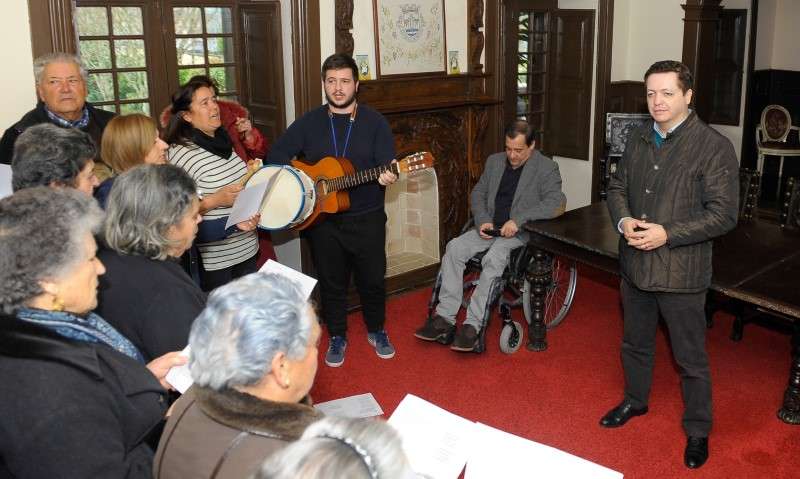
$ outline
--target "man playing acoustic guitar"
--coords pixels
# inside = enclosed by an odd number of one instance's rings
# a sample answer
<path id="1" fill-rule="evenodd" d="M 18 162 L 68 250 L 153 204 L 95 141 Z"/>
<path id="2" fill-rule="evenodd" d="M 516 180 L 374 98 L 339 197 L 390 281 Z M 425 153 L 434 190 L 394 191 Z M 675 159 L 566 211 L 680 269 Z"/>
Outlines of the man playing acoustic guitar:
<path id="1" fill-rule="evenodd" d="M 328 366 L 337 367 L 343 364 L 347 344 L 346 297 L 351 271 L 360 296 L 369 343 L 373 345 L 378 356 L 385 359 L 393 358 L 395 351 L 384 328 L 385 316 L 385 236 L 384 187 L 396 181 L 398 176 L 386 170 L 374 181 L 349 189 L 350 207 L 345 211 L 329 215 L 304 231 L 309 241 L 320 287 L 323 319 L 328 328 L 330 342 L 325 361 Z M 395 156 L 394 140 L 388 122 L 381 114 L 367 106 L 357 105 L 358 67 L 352 58 L 344 54 L 333 54 L 324 61 L 321 72 L 327 104 L 310 111 L 294 122 L 272 147 L 267 163 L 287 165 L 294 156 L 303 156 L 305 162 L 313 164 L 326 157 L 347 158 L 357 172 L 389 164 Z"/>

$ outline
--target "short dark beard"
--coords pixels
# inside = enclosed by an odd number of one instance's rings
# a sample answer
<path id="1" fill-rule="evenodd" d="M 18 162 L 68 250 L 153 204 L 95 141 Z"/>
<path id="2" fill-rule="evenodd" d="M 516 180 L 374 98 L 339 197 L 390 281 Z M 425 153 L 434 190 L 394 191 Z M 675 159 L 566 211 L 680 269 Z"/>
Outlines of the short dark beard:
<path id="1" fill-rule="evenodd" d="M 329 96 L 327 92 L 325 92 L 325 96 L 327 101 L 329 105 L 339 109 L 346 108 L 348 107 L 354 103 L 356 99 L 356 95 L 355 94 L 348 100 L 344 103 L 339 105 L 335 103 L 333 99 Z"/>

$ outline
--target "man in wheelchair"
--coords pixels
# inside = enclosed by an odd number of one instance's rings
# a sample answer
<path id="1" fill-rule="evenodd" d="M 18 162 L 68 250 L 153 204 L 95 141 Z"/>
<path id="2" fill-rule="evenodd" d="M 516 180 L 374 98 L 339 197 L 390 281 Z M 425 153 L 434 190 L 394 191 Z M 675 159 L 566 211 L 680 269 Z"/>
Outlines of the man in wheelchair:
<path id="1" fill-rule="evenodd" d="M 566 198 L 561 189 L 562 181 L 557 163 L 535 150 L 534 129 L 525 121 L 514 121 L 505 129 L 505 152 L 492 154 L 487 159 L 483 173 L 471 194 L 471 209 L 475 226 L 448 243 L 441 264 L 441 285 L 436 310 L 414 334 L 419 339 L 449 344 L 454 351 L 473 351 L 478 341 L 484 311 L 493 280 L 501 276 L 508 263 L 511 251 L 527 243 L 529 234 L 520 228 L 528 221 L 555 218 L 564 212 Z M 455 319 L 463 299 L 463 276 L 466 263 L 475 255 L 485 251 L 478 283 L 470 299 L 464 323 L 456 332 Z"/>

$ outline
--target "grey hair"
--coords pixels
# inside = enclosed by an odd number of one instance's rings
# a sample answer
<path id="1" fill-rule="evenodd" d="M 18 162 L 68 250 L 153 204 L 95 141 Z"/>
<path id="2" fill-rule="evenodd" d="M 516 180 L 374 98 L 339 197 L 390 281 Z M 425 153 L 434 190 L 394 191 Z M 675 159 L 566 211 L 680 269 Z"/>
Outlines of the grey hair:
<path id="1" fill-rule="evenodd" d="M 206 307 L 194 321 L 189 337 L 190 353 L 189 365 L 192 377 L 196 384 L 219 391 L 228 388 L 254 385 L 263 379 L 270 370 L 272 360 L 278 352 L 284 352 L 290 359 L 299 360 L 305 356 L 310 338 L 314 317 L 308 311 L 309 304 L 296 284 L 284 276 L 265 273 L 254 273 L 238 279 L 216 289 L 209 296 Z"/>
<path id="2" fill-rule="evenodd" d="M 326 417 L 306 427 L 301 439 L 269 457 L 252 479 L 336 479 L 345 477 L 351 479 L 400 479 L 414 476 L 403 450 L 400 436 L 392 426 L 384 421 L 373 419 L 354 419 L 331 417 Z"/>
<path id="3" fill-rule="evenodd" d="M 81 58 L 77 55 L 63 52 L 53 52 L 38 57 L 34 60 L 33 69 L 36 85 L 40 84 L 43 71 L 50 63 L 73 63 L 78 66 L 82 78 L 84 82 L 88 81 L 88 72 L 86 67 Z"/>
<path id="4" fill-rule="evenodd" d="M 49 186 L 53 184 L 75 187 L 77 177 L 89 161 L 95 158 L 97 150 L 92 138 L 86 133 L 74 128 L 62 128 L 47 122 L 29 127 L 18 137 L 14 145 L 14 152 L 11 165 L 12 169 L 12 186 L 15 191 L 35 186 Z"/>
<path id="5" fill-rule="evenodd" d="M 109 194 L 106 209 L 107 213 L 104 230 L 106 243 L 110 248 L 123 254 L 143 256 L 156 260 L 165 260 L 176 243 L 168 238 L 169 228 L 179 224 L 183 217 L 190 212 L 193 200 L 197 197 L 195 181 L 181 168 L 174 165 L 164 165 L 142 165 L 131 169 L 116 177 Z"/>
<path id="6" fill-rule="evenodd" d="M 74 189 L 38 187 L 22 190 L 0 201 L 0 307 L 5 314 L 14 314 L 18 309 L 43 292 L 40 281 L 61 278 L 80 262 L 86 259 L 82 250 L 86 235 L 97 232 L 102 221 L 103 213 L 94 199 Z"/>

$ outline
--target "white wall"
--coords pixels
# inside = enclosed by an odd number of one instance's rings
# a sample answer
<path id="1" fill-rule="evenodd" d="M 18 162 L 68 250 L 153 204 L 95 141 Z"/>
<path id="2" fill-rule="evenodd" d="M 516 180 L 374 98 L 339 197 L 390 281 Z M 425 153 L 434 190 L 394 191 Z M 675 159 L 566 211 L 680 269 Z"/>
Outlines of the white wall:
<path id="1" fill-rule="evenodd" d="M 684 10 L 680 7 L 686 0 L 616 0 L 614 7 L 614 26 L 612 48 L 612 60 L 611 81 L 619 81 L 626 80 L 641 81 L 643 74 L 652 63 L 659 60 L 674 59 L 680 60 L 682 56 L 683 26 Z"/>
<path id="2" fill-rule="evenodd" d="M 770 69 L 772 62 L 773 45 L 775 36 L 777 5 L 778 0 L 760 0 L 758 8 L 757 30 L 758 34 L 758 40 L 755 47 L 754 69 L 759 70 Z"/>
<path id="3" fill-rule="evenodd" d="M 796 0 L 780 0 L 776 12 L 772 59 L 772 69 L 800 71 L 800 39 L 798 38 L 797 29 L 800 28 L 800 1 Z"/>
<path id="4" fill-rule="evenodd" d="M 3 2 L 3 13 L 0 17 L 0 44 L 5 45 L 3 56 L 4 69 L 3 80 L 3 108 L 0 108 L 0 131 L 3 131 L 18 120 L 26 112 L 32 109 L 36 102 L 36 97 L 32 67 L 33 62 L 28 6 L 26 0 L 12 0 Z"/>

